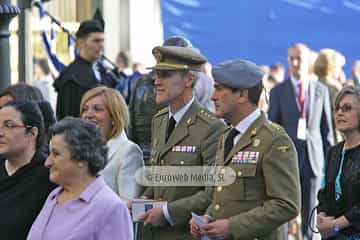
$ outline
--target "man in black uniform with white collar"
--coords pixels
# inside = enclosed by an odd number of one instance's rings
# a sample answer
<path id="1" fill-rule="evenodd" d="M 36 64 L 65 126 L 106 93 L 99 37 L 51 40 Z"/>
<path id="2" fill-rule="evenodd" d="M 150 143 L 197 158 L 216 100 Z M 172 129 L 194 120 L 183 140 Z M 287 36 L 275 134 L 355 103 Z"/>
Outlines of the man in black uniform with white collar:
<path id="1" fill-rule="evenodd" d="M 80 27 L 76 33 L 77 41 L 77 45 L 80 51 L 80 53 L 73 62 L 64 69 L 54 83 L 54 86 L 58 94 L 56 113 L 59 120 L 67 116 L 79 117 L 79 111 L 81 99 L 83 95 L 86 91 L 99 85 L 105 85 L 110 87 L 114 87 L 116 83 L 108 79 L 102 77 L 94 67 L 98 58 L 100 55 L 103 48 L 104 38 L 104 30 L 102 25 L 96 20 L 89 20 L 81 23 Z"/>

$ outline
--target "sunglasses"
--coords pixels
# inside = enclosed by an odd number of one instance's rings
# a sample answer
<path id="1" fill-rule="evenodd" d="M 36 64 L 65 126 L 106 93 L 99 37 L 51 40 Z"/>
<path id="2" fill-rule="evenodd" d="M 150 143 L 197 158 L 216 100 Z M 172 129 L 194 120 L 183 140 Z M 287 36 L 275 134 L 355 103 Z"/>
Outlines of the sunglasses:
<path id="1" fill-rule="evenodd" d="M 335 112 L 338 112 L 339 110 L 340 108 L 342 112 L 350 112 L 353 108 L 353 106 L 349 104 L 344 104 L 341 106 L 337 105 L 335 108 Z"/>
<path id="2" fill-rule="evenodd" d="M 183 70 L 156 70 L 156 74 L 158 78 L 168 78 L 174 76 L 172 75 L 181 74 L 183 75 L 187 72 Z"/>

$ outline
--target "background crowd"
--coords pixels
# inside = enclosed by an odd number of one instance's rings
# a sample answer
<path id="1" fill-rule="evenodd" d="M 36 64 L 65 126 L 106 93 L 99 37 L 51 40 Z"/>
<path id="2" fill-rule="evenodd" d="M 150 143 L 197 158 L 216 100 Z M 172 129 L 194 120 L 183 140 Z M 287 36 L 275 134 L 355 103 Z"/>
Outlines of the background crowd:
<path id="1" fill-rule="evenodd" d="M 120 78 L 115 81 L 97 70 L 96 62 L 103 47 L 103 27 L 95 20 L 82 22 L 76 35 L 79 55 L 56 79 L 52 78 L 45 59 L 36 60 L 35 81 L 30 85 L 21 83 L 10 86 L 0 92 L 0 211 L 10 217 L 0 219 L 0 231 L 4 239 L 70 239 L 69 234 L 74 239 L 133 239 L 133 226 L 127 204 L 137 197 L 167 200 L 167 204 L 161 209 L 152 209 L 143 216 L 145 224 L 137 234 L 139 239 L 190 239 L 204 234 L 225 239 L 285 239 L 289 237 L 295 239 L 360 239 L 360 195 L 354 190 L 359 188 L 360 104 L 360 60 L 354 62 L 351 76 L 347 77 L 343 70 L 347 58 L 334 49 L 324 48 L 317 52 L 302 43 L 296 43 L 287 50 L 288 67 L 278 63 L 258 67 L 243 61 L 226 62 L 212 68 L 211 63 L 186 39 L 180 36 L 171 37 L 152 51 L 157 63 L 148 73 L 140 63 L 131 63 L 130 53 L 120 52 L 116 60 Z M 145 188 L 135 181 L 135 172 L 144 166 L 155 165 L 211 165 L 220 160 L 226 163 L 227 154 L 235 154 L 236 144 L 247 137 L 247 132 L 250 138 L 254 138 L 253 147 L 266 142 L 266 148 L 283 149 L 274 155 L 263 154 L 257 170 L 249 167 L 229 191 L 220 187 L 213 189 L 202 187 Z M 218 216 L 213 224 L 207 216 L 207 225 L 202 229 L 190 220 L 189 212 Z M 181 154 L 169 150 L 176 145 L 196 146 L 200 150 L 198 154 Z M 239 184 L 257 189 L 240 199 Z M 224 88 L 234 94 L 240 91 L 239 100 L 226 99 Z M 241 122 L 248 117 L 251 123 L 257 119 L 263 119 L 254 127 Z M 238 217 L 230 218 L 238 212 L 249 212 L 248 220 Z M 256 208 L 260 201 L 264 206 L 264 212 L 250 214 Z M 271 227 L 260 229 L 253 226 L 258 220 Z M 225 204 L 231 205 L 231 211 L 217 212 Z M 230 145 L 225 140 L 237 128 Z M 282 166 L 272 163 L 272 158 L 282 162 Z M 272 140 L 262 126 L 270 129 Z M 269 181 L 270 172 L 277 177 Z M 242 89 L 248 90 L 244 99 Z M 277 191 L 275 183 L 283 187 Z M 239 201 L 247 207 L 238 207 Z M 229 217 L 231 222 L 220 221 Z"/>

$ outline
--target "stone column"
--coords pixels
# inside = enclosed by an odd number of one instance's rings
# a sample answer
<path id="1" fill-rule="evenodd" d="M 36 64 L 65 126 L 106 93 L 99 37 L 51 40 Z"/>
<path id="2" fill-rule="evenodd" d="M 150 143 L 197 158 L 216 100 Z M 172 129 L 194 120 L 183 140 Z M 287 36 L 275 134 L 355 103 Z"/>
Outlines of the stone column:
<path id="1" fill-rule="evenodd" d="M 16 6 L 12 5 L 9 0 L 0 0 L 0 91 L 4 89 L 11 84 L 11 75 L 10 62 L 9 39 L 10 35 L 9 28 L 9 24 L 12 19 L 20 13 L 20 9 Z"/>

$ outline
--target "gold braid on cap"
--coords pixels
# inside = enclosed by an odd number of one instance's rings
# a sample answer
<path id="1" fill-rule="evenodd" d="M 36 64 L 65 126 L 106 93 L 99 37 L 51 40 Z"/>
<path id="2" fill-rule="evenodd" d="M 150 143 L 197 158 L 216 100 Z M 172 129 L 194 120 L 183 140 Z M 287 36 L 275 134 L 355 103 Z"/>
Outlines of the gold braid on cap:
<path id="1" fill-rule="evenodd" d="M 185 69 L 183 70 L 189 69 L 189 66 L 188 65 L 178 64 L 168 63 L 162 62 L 164 63 L 161 63 L 157 66 L 166 67 L 177 69 Z"/>

